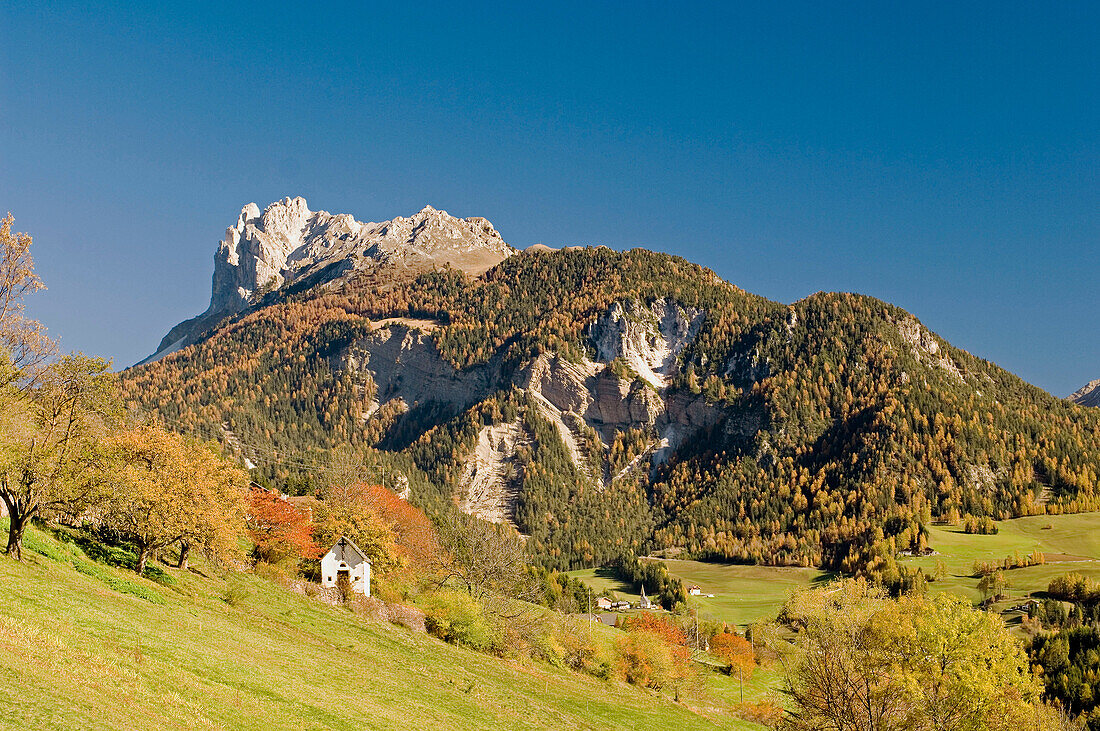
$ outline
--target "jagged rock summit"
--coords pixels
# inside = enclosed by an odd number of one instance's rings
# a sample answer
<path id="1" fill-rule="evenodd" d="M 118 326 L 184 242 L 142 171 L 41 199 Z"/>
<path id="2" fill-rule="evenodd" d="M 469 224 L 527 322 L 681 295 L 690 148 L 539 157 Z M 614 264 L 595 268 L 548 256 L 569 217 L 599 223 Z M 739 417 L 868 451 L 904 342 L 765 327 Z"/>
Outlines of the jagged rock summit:
<path id="1" fill-rule="evenodd" d="M 1072 394 L 1067 398 L 1071 401 L 1084 406 L 1100 407 L 1100 379 L 1096 379 L 1091 381 L 1083 387 Z"/>
<path id="2" fill-rule="evenodd" d="M 156 352 L 142 362 L 151 362 L 194 342 L 194 338 L 223 318 L 245 310 L 263 294 L 297 282 L 304 287 L 344 278 L 356 270 L 369 269 L 412 274 L 446 264 L 478 276 L 516 252 L 483 217 L 456 218 L 429 205 L 411 217 L 399 217 L 380 223 L 361 223 L 349 214 L 331 214 L 326 211 L 311 211 L 304 197 L 288 198 L 269 204 L 262 213 L 255 203 L 246 204 L 216 250 L 210 307 L 202 314 L 177 325 L 162 340 Z"/>

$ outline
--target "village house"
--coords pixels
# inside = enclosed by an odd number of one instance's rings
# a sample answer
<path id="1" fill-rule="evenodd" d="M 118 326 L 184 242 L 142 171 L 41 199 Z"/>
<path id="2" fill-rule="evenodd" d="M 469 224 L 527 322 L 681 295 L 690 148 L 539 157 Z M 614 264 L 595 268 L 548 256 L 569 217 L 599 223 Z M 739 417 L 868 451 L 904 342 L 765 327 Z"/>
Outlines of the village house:
<path id="1" fill-rule="evenodd" d="M 702 592 L 700 587 L 696 585 L 693 585 L 688 588 L 687 593 L 693 596 L 701 596 Z"/>
<path id="2" fill-rule="evenodd" d="M 613 603 L 609 598 L 605 597 L 599 597 L 596 602 L 597 609 L 604 611 L 608 611 L 612 609 Z"/>
<path id="3" fill-rule="evenodd" d="M 321 559 L 321 584 L 326 588 L 338 588 L 345 580 L 353 592 L 370 597 L 371 562 L 363 551 L 345 537 L 341 537 Z"/>

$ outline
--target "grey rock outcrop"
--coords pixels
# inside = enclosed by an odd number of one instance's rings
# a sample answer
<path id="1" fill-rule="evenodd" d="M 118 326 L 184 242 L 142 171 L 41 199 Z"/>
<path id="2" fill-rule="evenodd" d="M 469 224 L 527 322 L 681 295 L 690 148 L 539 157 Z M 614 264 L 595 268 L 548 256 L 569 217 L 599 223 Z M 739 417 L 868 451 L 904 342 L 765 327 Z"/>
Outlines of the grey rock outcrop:
<path id="1" fill-rule="evenodd" d="M 599 319 L 591 326 L 589 334 L 596 349 L 598 360 L 609 362 L 619 357 L 644 380 L 659 389 L 667 386 L 676 366 L 678 355 L 694 338 L 703 322 L 703 313 L 693 309 L 684 309 L 665 299 L 658 299 L 647 307 L 637 302 L 615 303 L 607 314 Z"/>
<path id="2" fill-rule="evenodd" d="M 398 398 L 409 408 L 430 404 L 443 405 L 454 411 L 465 409 L 490 395 L 498 388 L 500 374 L 497 362 L 460 371 L 456 369 L 442 357 L 428 333 L 418 329 L 399 324 L 384 324 L 366 337 L 358 340 L 336 355 L 333 365 L 338 370 L 347 371 L 368 381 L 368 391 L 375 402 L 367 411 L 372 412 L 380 406 Z"/>

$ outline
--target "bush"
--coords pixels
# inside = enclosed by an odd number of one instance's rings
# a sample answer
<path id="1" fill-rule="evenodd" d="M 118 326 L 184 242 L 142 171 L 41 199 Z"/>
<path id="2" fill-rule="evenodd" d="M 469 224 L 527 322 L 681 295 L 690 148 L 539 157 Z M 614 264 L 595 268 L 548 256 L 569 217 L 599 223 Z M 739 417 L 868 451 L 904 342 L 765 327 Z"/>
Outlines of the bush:
<path id="1" fill-rule="evenodd" d="M 250 596 L 250 592 L 242 585 L 235 583 L 231 583 L 226 586 L 222 593 L 222 598 L 224 602 L 230 606 L 235 607 L 241 606 L 246 599 Z"/>
<path id="2" fill-rule="evenodd" d="M 425 613 L 425 628 L 431 634 L 453 644 L 459 644 L 483 651 L 494 651 L 500 648 L 502 640 L 499 632 L 490 624 L 478 602 L 468 594 L 454 591 L 442 591 L 422 599 Z"/>
<path id="3" fill-rule="evenodd" d="M 587 628 L 582 628 L 573 623 L 559 627 L 549 641 L 559 651 L 561 664 L 575 671 L 585 673 L 603 680 L 609 679 L 613 671 L 613 660 L 606 645 L 598 640 Z"/>
<path id="4" fill-rule="evenodd" d="M 278 563 L 269 563 L 265 561 L 258 561 L 253 568 L 253 573 L 259 577 L 284 587 L 288 585 L 292 577 L 297 573 L 295 563 L 286 561 Z M 308 586 L 305 593 L 310 596 Z M 314 590 L 313 597 L 318 593 Z"/>
<path id="5" fill-rule="evenodd" d="M 753 703 L 748 702 L 737 705 L 737 714 L 740 718 L 769 727 L 777 727 L 785 715 L 784 708 L 767 701 Z"/>
<path id="6" fill-rule="evenodd" d="M 389 622 L 402 626 L 416 632 L 426 632 L 426 617 L 423 611 L 414 607 L 403 604 L 389 604 Z"/>

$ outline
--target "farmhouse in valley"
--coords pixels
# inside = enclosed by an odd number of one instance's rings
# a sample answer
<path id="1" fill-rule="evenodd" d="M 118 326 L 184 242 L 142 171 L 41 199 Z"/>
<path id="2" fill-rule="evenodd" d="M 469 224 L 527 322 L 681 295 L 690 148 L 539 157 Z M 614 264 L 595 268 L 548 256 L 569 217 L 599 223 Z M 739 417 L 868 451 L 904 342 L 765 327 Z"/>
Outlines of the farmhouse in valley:
<path id="1" fill-rule="evenodd" d="M 321 559 L 321 584 L 327 588 L 337 588 L 345 581 L 354 593 L 370 597 L 371 562 L 363 551 L 345 537 L 341 537 Z"/>

